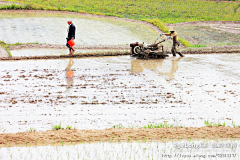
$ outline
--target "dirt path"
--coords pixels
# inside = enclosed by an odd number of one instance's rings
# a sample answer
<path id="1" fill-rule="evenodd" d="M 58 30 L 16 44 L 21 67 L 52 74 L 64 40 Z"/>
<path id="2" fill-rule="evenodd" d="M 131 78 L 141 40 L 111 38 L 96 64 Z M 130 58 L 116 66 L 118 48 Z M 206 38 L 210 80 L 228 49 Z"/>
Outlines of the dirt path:
<path id="1" fill-rule="evenodd" d="M 240 139 L 240 127 L 233 128 L 229 127 L 199 127 L 201 128 L 193 127 L 187 127 L 185 128 L 175 127 L 173 128 L 162 128 L 146 129 L 142 128 L 134 129 L 125 128 L 121 129 L 116 129 L 92 130 L 51 130 L 43 132 L 32 132 L 10 133 L 0 134 L 0 147 L 11 146 L 16 146 L 37 145 L 55 145 L 64 143 L 65 144 L 74 144 L 84 142 L 96 142 L 100 141 L 102 142 L 107 141 L 114 142 L 135 141 L 137 140 L 142 141 L 157 140 L 164 141 L 171 140 L 194 139 L 206 139 L 204 138 L 213 139 Z"/>
<path id="2" fill-rule="evenodd" d="M 41 48 L 58 49 L 67 49 L 66 45 L 50 44 L 23 44 L 25 45 L 11 46 L 9 48 L 10 50 L 23 49 L 37 48 Z M 73 47 L 76 49 L 130 49 L 130 46 L 128 45 L 77 45 Z"/>
<path id="3" fill-rule="evenodd" d="M 39 59 L 53 59 L 72 58 L 91 57 L 110 56 L 115 56 L 130 55 L 130 48 L 125 46 L 119 47 L 121 46 L 117 46 L 114 48 L 115 46 L 107 47 L 109 46 L 101 46 L 100 48 L 92 46 L 83 46 L 78 48 L 84 49 L 119 49 L 119 51 L 109 52 L 111 51 L 104 51 L 100 53 L 95 53 L 97 52 L 91 53 L 91 50 L 88 52 L 90 53 L 76 54 L 71 56 L 69 55 L 55 55 L 39 56 L 19 57 L 1 57 L 0 55 L 0 60 L 20 60 Z M 183 54 L 213 54 L 220 53 L 218 54 L 225 53 L 240 53 L 240 45 L 236 45 L 234 46 L 217 46 L 211 47 L 191 48 L 187 48 L 182 51 Z M 22 48 L 22 46 L 13 46 L 17 48 Z M 27 49 L 29 46 L 29 45 L 27 45 Z M 30 49 L 32 47 L 30 44 Z M 55 47 L 55 45 L 52 46 Z M 43 45 L 38 45 L 41 46 Z"/>

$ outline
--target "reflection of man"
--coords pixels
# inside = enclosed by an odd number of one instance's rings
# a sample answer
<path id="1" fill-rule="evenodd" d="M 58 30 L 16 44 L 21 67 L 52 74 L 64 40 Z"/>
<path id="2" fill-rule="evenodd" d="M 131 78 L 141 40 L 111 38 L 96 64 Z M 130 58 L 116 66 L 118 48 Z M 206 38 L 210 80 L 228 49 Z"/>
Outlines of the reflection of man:
<path id="1" fill-rule="evenodd" d="M 171 29 L 170 30 L 169 29 L 170 33 L 166 33 L 162 35 L 171 36 L 173 40 L 172 48 L 171 52 L 172 51 L 173 56 L 176 56 L 176 52 L 177 53 L 182 57 L 183 57 L 182 53 L 177 50 L 177 46 L 178 48 L 180 46 L 180 42 L 178 40 L 178 34 L 175 30 Z"/>
<path id="2" fill-rule="evenodd" d="M 74 72 L 71 68 L 73 64 L 74 64 L 73 59 L 69 59 L 69 63 L 67 67 L 66 68 L 66 77 L 67 85 L 67 89 L 71 88 L 73 84 L 73 78 Z"/>
<path id="3" fill-rule="evenodd" d="M 159 72 L 159 69 L 156 68 L 161 67 L 162 67 L 164 61 L 165 62 L 167 61 L 164 59 L 148 60 L 149 61 L 137 59 L 131 61 L 131 65 L 132 69 L 131 73 L 133 73 L 137 74 L 144 71 L 144 69 L 153 71 L 161 75 L 165 75 L 169 77 L 170 81 L 172 79 L 174 79 L 175 75 L 176 70 L 177 72 L 178 66 L 178 61 L 183 57 L 179 57 L 179 58 L 171 60 L 173 61 L 168 61 L 171 62 L 171 70 L 168 72 Z"/>
<path id="4" fill-rule="evenodd" d="M 172 60 L 172 64 L 170 72 L 166 73 L 163 73 L 168 76 L 170 80 L 174 79 L 175 77 L 175 73 L 178 69 L 178 61 L 183 57 L 178 57 L 180 58 L 174 59 Z"/>
<path id="5" fill-rule="evenodd" d="M 69 26 L 68 30 L 68 34 L 66 40 L 67 38 L 67 42 L 69 41 L 73 39 L 75 39 L 75 34 L 76 28 L 72 22 L 73 21 L 69 20 L 67 22 Z M 75 50 L 76 49 L 72 49 L 74 48 L 72 47 L 67 43 L 66 42 L 66 45 L 69 49 L 69 55 L 70 55 L 74 54 Z"/>

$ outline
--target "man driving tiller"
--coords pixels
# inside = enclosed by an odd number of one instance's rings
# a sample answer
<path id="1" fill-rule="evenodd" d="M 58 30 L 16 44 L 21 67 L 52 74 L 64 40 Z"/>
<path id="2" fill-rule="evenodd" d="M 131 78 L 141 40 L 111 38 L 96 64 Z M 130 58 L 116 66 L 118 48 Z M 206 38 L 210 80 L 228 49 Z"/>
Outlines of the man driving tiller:
<path id="1" fill-rule="evenodd" d="M 178 48 L 180 46 L 180 42 L 178 40 L 178 36 L 177 38 L 178 34 L 175 30 L 171 29 L 169 31 L 171 32 L 169 33 L 160 34 L 161 37 L 161 35 L 170 36 L 173 40 L 173 42 L 171 51 L 174 57 L 175 55 L 176 57 L 176 53 L 180 55 L 182 57 L 184 57 L 182 53 L 177 50 L 177 46 Z"/>

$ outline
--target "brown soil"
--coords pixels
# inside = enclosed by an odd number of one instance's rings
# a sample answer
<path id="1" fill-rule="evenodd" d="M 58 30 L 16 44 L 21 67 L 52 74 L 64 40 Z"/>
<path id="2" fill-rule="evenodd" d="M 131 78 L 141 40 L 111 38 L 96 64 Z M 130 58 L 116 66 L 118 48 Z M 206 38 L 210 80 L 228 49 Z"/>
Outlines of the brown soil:
<path id="1" fill-rule="evenodd" d="M 22 146 L 26 145 L 58 145 L 63 143 L 66 144 L 74 144 L 84 142 L 96 142 L 100 141 L 103 142 L 107 141 L 111 142 L 140 141 L 147 141 L 151 140 L 156 141 L 178 140 L 195 139 L 240 139 L 240 127 L 233 128 L 220 126 L 221 127 L 199 127 L 201 128 L 194 127 L 190 127 L 182 128 L 178 127 L 170 128 L 158 128 L 148 129 L 140 128 L 134 129 L 128 128 L 116 129 L 92 130 L 69 130 L 65 129 L 57 130 L 51 130 L 43 132 L 32 132 L 10 133 L 6 133 L 0 134 L 0 147 L 9 146 L 14 146 L 18 145 Z"/>

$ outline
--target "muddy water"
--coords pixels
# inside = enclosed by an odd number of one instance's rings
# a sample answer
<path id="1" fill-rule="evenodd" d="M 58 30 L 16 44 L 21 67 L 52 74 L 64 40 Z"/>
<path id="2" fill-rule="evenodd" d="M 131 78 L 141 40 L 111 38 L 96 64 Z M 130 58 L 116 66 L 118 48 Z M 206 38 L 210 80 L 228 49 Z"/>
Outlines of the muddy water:
<path id="1" fill-rule="evenodd" d="M 162 142 L 150 142 L 116 143 L 111 143 L 107 142 L 103 143 L 89 143 L 73 145 L 53 146 L 47 146 L 25 147 L 8 147 L 0 148 L 0 159 L 24 159 L 29 160 L 35 157 L 42 159 L 81 159 L 157 159 L 162 160 L 169 159 L 173 160 L 174 159 L 182 160 L 189 159 L 193 160 L 206 159 L 222 159 L 223 155 L 225 160 L 235 160 L 240 158 L 239 151 L 240 141 L 212 141 L 190 141 Z"/>
<path id="2" fill-rule="evenodd" d="M 55 14 L 39 12 L 34 12 L 0 12 L 0 40 L 4 41 L 8 43 L 16 43 L 18 42 L 23 43 L 34 42 L 50 44 L 65 44 L 66 40 L 67 30 L 68 26 L 66 21 L 70 18 L 73 22 L 77 28 L 76 33 L 76 44 L 87 45 L 109 45 L 128 44 L 136 41 L 152 43 L 158 34 L 151 28 L 145 25 L 133 22 L 122 21 L 114 19 L 90 17 L 86 16 L 69 14 L 59 13 L 56 12 Z"/>
<path id="3" fill-rule="evenodd" d="M 1 131 L 10 132 L 18 132 L 33 128 L 39 131 L 51 129 L 53 125 L 61 123 L 63 127 L 70 125 L 79 129 L 94 129 L 109 128 L 120 123 L 125 126 L 141 126 L 151 123 L 160 123 L 167 121 L 174 124 L 188 126 L 204 126 L 204 120 L 208 120 L 212 122 L 225 122 L 230 125 L 233 121 L 239 125 L 240 101 L 240 92 L 239 88 L 240 84 L 240 71 L 238 65 L 240 58 L 240 54 L 213 54 L 209 55 L 188 55 L 184 58 L 172 57 L 162 60 L 141 60 L 130 58 L 129 56 L 97 58 L 53 60 L 8 61 L 4 61 L 0 62 L 0 75 L 1 79 L 0 84 L 1 88 L 0 95 L 0 125 Z"/>

